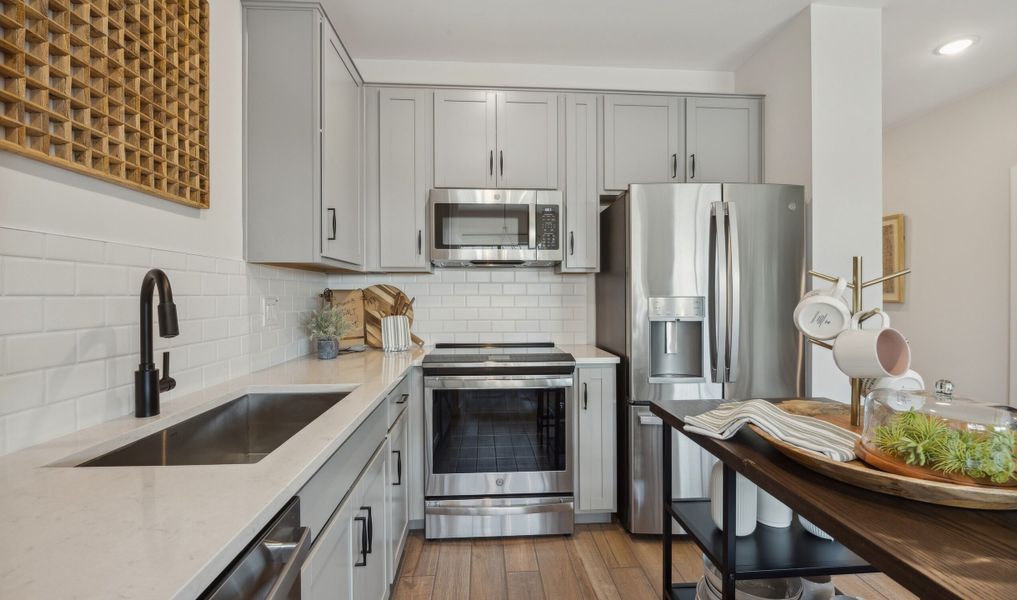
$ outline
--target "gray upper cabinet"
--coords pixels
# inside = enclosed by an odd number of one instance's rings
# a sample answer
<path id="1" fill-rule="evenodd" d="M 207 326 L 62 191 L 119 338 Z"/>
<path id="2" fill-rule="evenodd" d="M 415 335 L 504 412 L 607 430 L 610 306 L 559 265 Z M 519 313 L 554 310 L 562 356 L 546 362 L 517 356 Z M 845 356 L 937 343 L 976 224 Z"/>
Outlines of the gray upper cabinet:
<path id="1" fill-rule="evenodd" d="M 558 187 L 558 135 L 557 94 L 539 92 L 445 90 L 434 92 L 434 187 L 554 189 Z"/>
<path id="2" fill-rule="evenodd" d="M 496 93 L 487 91 L 457 90 L 434 92 L 434 187 L 486 188 L 495 186 Z"/>
<path id="3" fill-rule="evenodd" d="M 496 177 L 497 188 L 554 189 L 558 187 L 558 176 L 557 172 L 558 156 L 557 144 L 558 136 L 557 95 L 540 92 L 526 92 L 505 91 L 497 93 L 496 131 L 497 153 Z"/>
<path id="4" fill-rule="evenodd" d="M 687 181 L 692 182 L 724 182 L 761 183 L 761 151 L 760 100 L 752 98 L 688 98 L 686 105 L 686 150 L 688 157 L 686 164 Z"/>
<path id="5" fill-rule="evenodd" d="M 377 92 L 378 195 L 379 211 L 379 267 L 387 271 L 428 271 L 431 267 L 428 252 L 428 233 L 426 226 L 426 207 L 431 178 L 432 92 L 426 90 L 383 88 Z"/>
<path id="6" fill-rule="evenodd" d="M 604 146 L 603 151 L 604 191 L 624 191 L 630 183 L 684 182 L 684 98 L 671 96 L 633 95 L 605 95 L 604 100 Z"/>
<path id="7" fill-rule="evenodd" d="M 565 94 L 565 175 L 564 196 L 565 206 L 564 261 L 559 269 L 563 272 L 591 272 L 599 269 L 599 205 L 597 147 L 597 104 L 598 96 L 590 94 Z"/>
<path id="8" fill-rule="evenodd" d="M 248 261 L 353 269 L 362 269 L 364 250 L 363 200 L 360 193 L 361 129 L 360 121 L 361 79 L 326 18 L 318 9 L 309 6 L 250 2 L 244 5 L 244 188 L 245 255 Z"/>

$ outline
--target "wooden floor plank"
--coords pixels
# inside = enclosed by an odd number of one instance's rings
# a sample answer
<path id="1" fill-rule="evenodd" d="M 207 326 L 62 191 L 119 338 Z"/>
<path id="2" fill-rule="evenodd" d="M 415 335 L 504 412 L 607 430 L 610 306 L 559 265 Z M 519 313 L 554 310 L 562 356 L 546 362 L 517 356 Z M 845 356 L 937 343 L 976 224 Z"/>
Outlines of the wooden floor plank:
<path id="1" fill-rule="evenodd" d="M 534 550 L 533 539 L 525 537 L 519 537 L 517 538 L 503 538 L 502 542 L 504 546 L 505 564 L 505 570 L 508 572 L 519 572 L 538 571 L 538 567 Z"/>
<path id="2" fill-rule="evenodd" d="M 581 558 L 577 549 L 573 543 L 574 536 L 565 536 L 564 539 L 566 551 L 569 559 L 570 565 L 576 577 L 580 593 L 580 597 L 586 599 L 592 599 L 598 597 L 590 577 Z"/>
<path id="3" fill-rule="evenodd" d="M 614 558 L 615 564 L 619 567 L 634 567 L 638 566 L 638 562 L 633 554 L 629 541 L 629 535 L 618 523 L 602 524 L 601 529 L 607 542 L 607 545 Z"/>
<path id="4" fill-rule="evenodd" d="M 506 574 L 507 584 L 507 596 L 508 600 L 546 600 L 544 595 L 541 577 L 539 571 L 527 571 L 523 572 L 510 572 Z"/>
<path id="5" fill-rule="evenodd" d="M 890 599 L 875 590 L 865 582 L 862 578 L 857 575 L 834 576 L 833 581 L 838 591 L 842 594 L 863 598 L 866 600 L 897 600 L 895 599 Z"/>
<path id="6" fill-rule="evenodd" d="M 568 541 L 569 552 L 573 559 L 573 567 L 577 570 L 582 570 L 588 581 L 597 600 L 621 600 L 607 567 L 597 546 L 590 528 L 583 526 L 578 526 L 574 534 Z"/>
<path id="7" fill-rule="evenodd" d="M 661 597 L 662 585 L 662 544 L 659 538 L 651 536 L 631 536 L 631 543 L 634 554 L 647 579 L 653 588 L 656 595 Z M 679 583 L 686 582 L 680 568 L 680 562 L 682 555 L 673 552 L 672 561 L 672 583 Z"/>
<path id="8" fill-rule="evenodd" d="M 439 551 L 434 582 L 433 597 L 442 600 L 464 600 L 469 599 L 471 562 L 471 541 L 442 541 L 439 545 Z"/>
<path id="9" fill-rule="evenodd" d="M 864 582 L 876 591 L 893 600 L 917 600 L 917 596 L 910 593 L 905 588 L 882 573 L 860 574 L 859 576 Z"/>
<path id="10" fill-rule="evenodd" d="M 402 577 L 397 580 L 393 596 L 393 600 L 431 600 L 434 580 L 434 576 L 423 576 L 419 577 Z"/>
<path id="11" fill-rule="evenodd" d="M 435 541 L 431 541 L 421 538 L 422 546 L 413 571 L 404 568 L 403 573 L 406 576 L 435 576 L 437 569 L 437 565 L 441 544 Z"/>
<path id="12" fill-rule="evenodd" d="M 679 582 L 697 582 L 704 576 L 703 557 L 703 553 L 694 542 L 687 540 L 681 540 L 673 544 L 672 557 L 672 563 L 678 570 L 681 576 Z"/>
<path id="13" fill-rule="evenodd" d="M 423 537 L 417 532 L 410 532 L 407 536 L 402 560 L 399 568 L 399 572 L 398 576 L 412 575 L 416 570 L 424 544 Z"/>
<path id="14" fill-rule="evenodd" d="M 647 580 L 642 569 L 638 567 L 623 567 L 619 568 L 611 569 L 611 575 L 621 597 L 627 600 L 654 600 L 659 597 L 654 591 Z"/>
<path id="15" fill-rule="evenodd" d="M 505 600 L 507 596 L 507 588 L 505 564 L 505 557 L 503 543 L 499 540 L 486 539 L 473 541 L 471 550 L 469 597 L 473 600 Z"/>
<path id="16" fill-rule="evenodd" d="M 549 600 L 587 600 L 581 595 L 579 583 L 573 570 L 563 537 L 554 536 L 534 539 L 534 546 L 545 598 Z"/>

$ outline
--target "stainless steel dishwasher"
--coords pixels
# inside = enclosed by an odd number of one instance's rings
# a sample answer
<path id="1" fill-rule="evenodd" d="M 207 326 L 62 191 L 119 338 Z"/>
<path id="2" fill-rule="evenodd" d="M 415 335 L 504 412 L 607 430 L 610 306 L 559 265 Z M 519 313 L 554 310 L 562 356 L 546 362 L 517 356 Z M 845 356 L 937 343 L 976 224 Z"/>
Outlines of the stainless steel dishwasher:
<path id="1" fill-rule="evenodd" d="M 202 597 L 208 600 L 294 600 L 300 598 L 299 574 L 313 539 L 309 527 L 300 527 L 300 502 L 297 496 L 287 504 L 259 536 L 227 570 L 221 578 L 210 587 Z"/>

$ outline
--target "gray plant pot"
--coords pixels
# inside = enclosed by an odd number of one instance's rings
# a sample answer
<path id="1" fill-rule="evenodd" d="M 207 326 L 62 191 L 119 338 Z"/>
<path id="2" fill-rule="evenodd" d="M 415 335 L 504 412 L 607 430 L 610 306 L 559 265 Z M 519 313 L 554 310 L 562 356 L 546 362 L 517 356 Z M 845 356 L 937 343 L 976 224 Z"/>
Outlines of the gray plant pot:
<path id="1" fill-rule="evenodd" d="M 317 342 L 317 348 L 318 358 L 322 360 L 329 360 L 337 358 L 339 348 L 338 341 L 334 339 L 319 339 Z"/>

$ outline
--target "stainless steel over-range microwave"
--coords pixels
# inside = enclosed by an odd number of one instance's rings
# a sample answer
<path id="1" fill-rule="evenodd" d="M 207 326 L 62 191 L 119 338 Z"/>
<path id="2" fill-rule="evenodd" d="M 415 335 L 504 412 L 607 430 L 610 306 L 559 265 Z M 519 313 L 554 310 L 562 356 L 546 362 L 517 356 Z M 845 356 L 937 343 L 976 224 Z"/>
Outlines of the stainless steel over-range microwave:
<path id="1" fill-rule="evenodd" d="M 562 195 L 560 191 L 544 190 L 461 189 L 431 189 L 428 210 L 431 243 L 430 257 L 433 264 L 440 267 L 489 266 L 504 267 L 547 266 L 562 262 Z"/>

